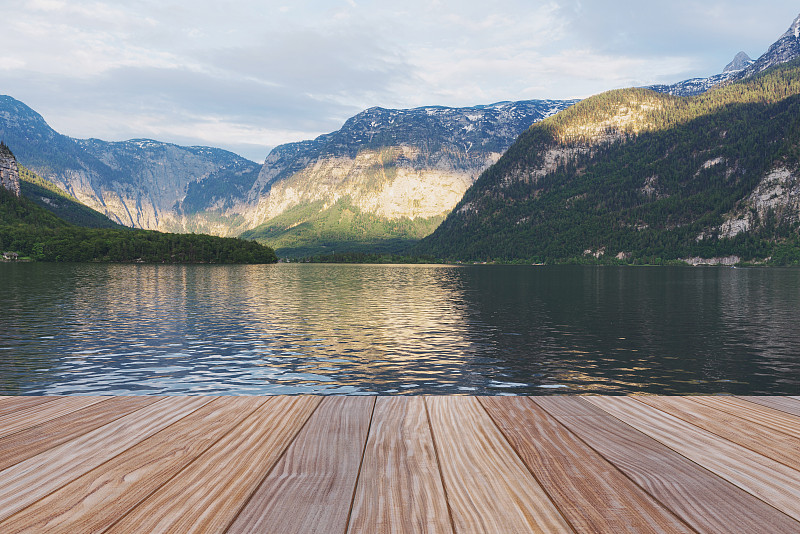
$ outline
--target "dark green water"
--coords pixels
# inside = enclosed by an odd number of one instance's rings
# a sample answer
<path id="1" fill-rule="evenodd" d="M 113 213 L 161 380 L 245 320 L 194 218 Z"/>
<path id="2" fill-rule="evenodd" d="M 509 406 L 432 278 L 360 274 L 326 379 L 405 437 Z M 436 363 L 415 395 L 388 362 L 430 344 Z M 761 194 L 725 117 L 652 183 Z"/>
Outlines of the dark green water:
<path id="1" fill-rule="evenodd" d="M 800 270 L 784 269 L 560 267 L 507 266 L 366 266 L 344 265 L 177 266 L 1 264 L 0 277 L 0 394 L 416 394 L 711 393 L 800 395 Z"/>

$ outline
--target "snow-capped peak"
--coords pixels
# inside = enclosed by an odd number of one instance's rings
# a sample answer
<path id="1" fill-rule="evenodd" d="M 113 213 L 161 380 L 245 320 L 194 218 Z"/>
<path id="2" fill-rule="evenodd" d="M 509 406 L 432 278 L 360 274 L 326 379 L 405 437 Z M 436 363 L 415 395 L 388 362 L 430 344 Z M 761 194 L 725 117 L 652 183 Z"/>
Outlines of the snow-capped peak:
<path id="1" fill-rule="evenodd" d="M 800 15 L 794 21 L 792 25 L 789 29 L 784 35 L 783 37 L 789 37 L 793 35 L 795 39 L 800 39 Z"/>
<path id="2" fill-rule="evenodd" d="M 724 73 L 742 70 L 752 64 L 755 61 L 749 57 L 746 53 L 742 51 L 737 54 L 734 58 L 732 62 L 727 65 L 723 71 Z"/>

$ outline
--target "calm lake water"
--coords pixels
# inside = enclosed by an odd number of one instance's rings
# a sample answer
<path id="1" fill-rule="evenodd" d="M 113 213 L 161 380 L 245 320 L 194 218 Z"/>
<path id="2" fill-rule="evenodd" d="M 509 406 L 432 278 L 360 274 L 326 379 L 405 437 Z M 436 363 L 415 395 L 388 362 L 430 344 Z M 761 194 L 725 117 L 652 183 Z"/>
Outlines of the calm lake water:
<path id="1" fill-rule="evenodd" d="M 671 394 L 711 393 L 800 395 L 800 270 L 780 269 L 481 266 L 380 266 L 332 265 L 201 266 L 1 264 L 0 277 L 0 394 L 483 394 L 646 393 Z"/>

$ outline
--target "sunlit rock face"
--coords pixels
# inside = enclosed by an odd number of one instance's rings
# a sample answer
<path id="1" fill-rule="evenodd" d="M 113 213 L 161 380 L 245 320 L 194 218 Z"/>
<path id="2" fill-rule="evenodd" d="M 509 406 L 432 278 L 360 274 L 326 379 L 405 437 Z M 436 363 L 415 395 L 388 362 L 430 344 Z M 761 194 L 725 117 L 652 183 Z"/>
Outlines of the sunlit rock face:
<path id="1" fill-rule="evenodd" d="M 14 156 L 10 150 L 4 143 L 0 143 L 0 187 L 9 190 L 16 196 L 20 196 L 20 187 L 18 167 Z"/>
<path id="2" fill-rule="evenodd" d="M 493 164 L 518 136 L 534 123 L 572 105 L 575 101 L 523 101 L 464 108 L 426 107 L 409 110 L 371 108 L 348 120 L 340 130 L 313 140 L 281 146 L 271 152 L 251 190 L 234 210 L 244 216 L 245 226 L 254 227 L 267 222 L 295 206 L 321 202 L 322 210 L 344 198 L 360 210 L 388 220 L 406 218 L 412 220 L 446 215 L 456 204 L 481 172 Z"/>

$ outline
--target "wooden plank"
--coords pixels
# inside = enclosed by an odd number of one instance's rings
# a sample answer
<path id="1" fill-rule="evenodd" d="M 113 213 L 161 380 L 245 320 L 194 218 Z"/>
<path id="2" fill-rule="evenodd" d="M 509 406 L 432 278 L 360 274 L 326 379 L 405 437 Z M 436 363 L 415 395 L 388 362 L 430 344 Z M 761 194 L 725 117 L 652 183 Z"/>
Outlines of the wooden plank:
<path id="1" fill-rule="evenodd" d="M 50 534 L 70 534 L 78 532 L 102 532 L 114 523 L 161 486 L 238 424 L 267 400 L 263 397 L 224 397 L 216 399 L 180 420 L 127 450 L 103 465 L 89 472 L 0 523 L 0 532 L 7 534 L 27 532 L 46 532 Z"/>
<path id="2" fill-rule="evenodd" d="M 37 425 L 108 399 L 110 397 L 92 396 L 63 397 L 54 402 L 50 402 L 0 416 L 0 437 L 8 435 Z"/>
<path id="3" fill-rule="evenodd" d="M 484 397 L 480 399 L 489 414 L 561 512 L 577 532 L 614 533 L 630 532 L 635 533 L 695 532 L 598 454 L 536 404 L 523 397 Z"/>
<path id="4" fill-rule="evenodd" d="M 376 404 L 355 496 L 348 530 L 349 534 L 394 533 L 452 533 L 453 531 L 423 397 L 378 397 Z"/>
<path id="5" fill-rule="evenodd" d="M 284 452 L 320 402 L 318 397 L 272 397 L 223 438 L 109 529 L 105 533 L 137 532 L 182 533 L 186 532 L 223 533 L 255 490 Z"/>
<path id="6" fill-rule="evenodd" d="M 0 471 L 77 437 L 87 433 L 137 410 L 160 400 L 156 397 L 135 396 L 137 397 L 114 397 L 94 405 L 0 439 Z"/>
<path id="7" fill-rule="evenodd" d="M 800 441 L 788 435 L 734 416 L 728 413 L 691 400 L 691 397 L 670 397 L 638 396 L 637 400 L 689 423 L 786 465 L 800 471 Z"/>
<path id="8" fill-rule="evenodd" d="M 539 485 L 475 397 L 427 397 L 426 401 L 445 488 L 448 496 L 454 528 L 457 533 L 568 532 L 572 530 L 544 491 Z"/>
<path id="9" fill-rule="evenodd" d="M 55 396 L 10 396 L 0 400 L 0 416 L 2 416 L 47 403 L 56 400 L 61 397 Z"/>
<path id="10" fill-rule="evenodd" d="M 584 397 L 534 397 L 533 401 L 543 408 L 587 444 L 697 531 L 704 533 L 730 534 L 733 524 L 739 532 L 764 532 L 767 526 L 770 533 L 797 534 L 800 523 L 739 488 L 695 464 L 666 446 L 636 430 L 586 401 Z"/>
<path id="11" fill-rule="evenodd" d="M 374 405 L 376 399 L 368 397 L 326 397 L 286 452 L 255 493 L 228 530 L 229 534 L 260 532 L 278 532 L 285 534 L 345 532 Z"/>
<path id="12" fill-rule="evenodd" d="M 790 414 L 796 416 L 800 416 L 800 399 L 789 397 L 765 396 L 739 396 L 738 398 Z"/>
<path id="13" fill-rule="evenodd" d="M 693 400 L 723 411 L 730 413 L 738 417 L 776 430 L 800 439 L 800 418 L 791 414 L 730 396 L 695 396 Z"/>
<path id="14" fill-rule="evenodd" d="M 30 458 L 0 472 L 0 520 L 3 520 L 103 463 L 212 400 L 207 397 L 171 397 L 155 403 L 82 436 Z"/>
<path id="15" fill-rule="evenodd" d="M 800 521 L 800 472 L 681 420 L 628 397 L 587 397 L 588 401 L 608 412 L 612 415 L 659 441 L 686 457 L 738 486 L 794 518 Z"/>

